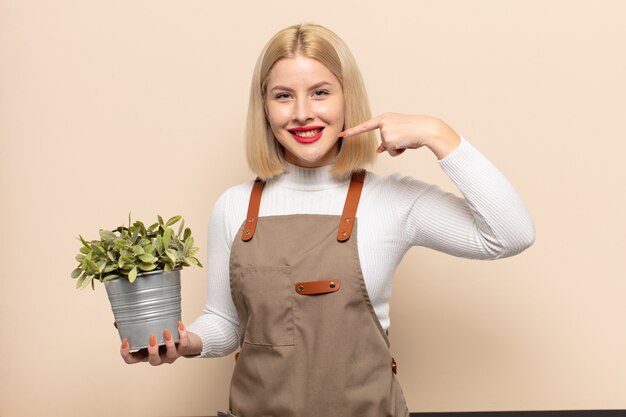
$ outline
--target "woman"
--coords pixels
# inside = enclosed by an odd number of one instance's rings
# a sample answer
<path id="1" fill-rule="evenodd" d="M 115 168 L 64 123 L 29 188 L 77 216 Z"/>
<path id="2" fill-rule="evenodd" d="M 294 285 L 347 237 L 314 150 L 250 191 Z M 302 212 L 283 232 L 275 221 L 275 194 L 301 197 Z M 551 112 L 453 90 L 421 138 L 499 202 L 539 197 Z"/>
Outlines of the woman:
<path id="1" fill-rule="evenodd" d="M 208 298 L 204 312 L 186 331 L 180 323 L 180 342 L 175 346 L 170 330 L 164 330 L 166 348 L 159 351 L 154 336 L 146 353 L 130 353 L 124 340 L 120 353 L 126 362 L 170 363 L 182 356 L 219 357 L 241 348 L 231 383 L 230 413 L 236 416 L 408 416 L 408 410 L 393 372 L 387 333 L 389 326 L 389 299 L 393 272 L 409 247 L 420 245 L 467 258 L 494 259 L 515 255 L 530 246 L 534 239 L 534 224 L 513 188 L 491 163 L 441 119 L 429 116 L 385 114 L 372 118 L 361 76 L 345 43 L 331 31 L 317 25 L 298 25 L 284 29 L 270 40 L 257 62 L 252 84 L 246 134 L 248 163 L 260 179 L 227 190 L 216 203 L 211 216 L 208 253 Z M 442 168 L 462 191 L 464 200 L 413 178 L 396 175 L 380 177 L 363 169 L 382 151 L 395 156 L 424 146 L 435 154 Z M 381 143 L 377 145 L 374 130 L 380 131 Z"/>

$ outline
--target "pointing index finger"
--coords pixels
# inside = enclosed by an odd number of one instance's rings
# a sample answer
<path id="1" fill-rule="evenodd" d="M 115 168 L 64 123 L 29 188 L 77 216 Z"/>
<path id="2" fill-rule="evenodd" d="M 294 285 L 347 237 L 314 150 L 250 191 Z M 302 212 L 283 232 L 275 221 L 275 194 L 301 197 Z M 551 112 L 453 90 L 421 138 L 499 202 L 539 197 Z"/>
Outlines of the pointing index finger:
<path id="1" fill-rule="evenodd" d="M 340 138 L 353 136 L 374 130 L 380 128 L 380 121 L 378 117 L 376 117 L 350 128 L 345 130 L 338 135 Z"/>

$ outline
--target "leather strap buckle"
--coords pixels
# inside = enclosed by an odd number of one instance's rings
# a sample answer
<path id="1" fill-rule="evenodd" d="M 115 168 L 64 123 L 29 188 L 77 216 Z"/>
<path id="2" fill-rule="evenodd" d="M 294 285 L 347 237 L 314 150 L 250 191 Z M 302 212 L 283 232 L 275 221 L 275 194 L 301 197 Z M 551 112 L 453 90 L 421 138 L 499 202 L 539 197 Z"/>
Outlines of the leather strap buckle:
<path id="1" fill-rule="evenodd" d="M 298 294 L 303 295 L 315 295 L 335 292 L 340 289 L 340 282 L 336 278 L 331 280 L 313 281 L 304 282 L 300 282 L 295 285 L 295 290 Z"/>
<path id="2" fill-rule="evenodd" d="M 265 183 L 258 178 L 255 181 L 250 197 L 247 216 L 242 234 L 242 240 L 247 241 L 251 240 L 254 234 L 258 220 L 258 216 L 259 212 L 262 193 Z"/>

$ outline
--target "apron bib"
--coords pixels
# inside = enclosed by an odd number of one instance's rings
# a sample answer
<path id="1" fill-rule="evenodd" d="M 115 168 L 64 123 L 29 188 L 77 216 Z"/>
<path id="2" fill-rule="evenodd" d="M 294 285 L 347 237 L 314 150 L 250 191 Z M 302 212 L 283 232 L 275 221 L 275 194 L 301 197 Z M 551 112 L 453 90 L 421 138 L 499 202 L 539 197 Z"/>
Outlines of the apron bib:
<path id="1" fill-rule="evenodd" d="M 394 375 L 388 339 L 373 310 L 362 274 L 357 247 L 356 214 L 365 172 L 353 175 L 342 216 L 304 214 L 257 217 L 264 183 L 257 180 L 251 193 L 248 216 L 233 243 L 230 261 L 230 281 L 232 297 L 240 320 L 241 350 L 232 376 L 230 394 L 230 416 L 242 417 L 407 417 L 409 413 L 400 387 Z"/>

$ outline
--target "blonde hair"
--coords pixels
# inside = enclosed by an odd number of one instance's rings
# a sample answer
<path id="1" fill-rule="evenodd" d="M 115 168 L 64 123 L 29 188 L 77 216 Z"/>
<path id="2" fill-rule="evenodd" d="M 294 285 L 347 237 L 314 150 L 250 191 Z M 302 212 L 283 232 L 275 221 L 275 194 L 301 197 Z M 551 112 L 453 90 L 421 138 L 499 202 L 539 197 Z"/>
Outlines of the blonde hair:
<path id="1" fill-rule="evenodd" d="M 285 171 L 284 148 L 275 138 L 265 114 L 265 93 L 267 77 L 274 64 L 281 59 L 294 57 L 298 54 L 317 60 L 327 67 L 340 81 L 343 91 L 345 105 L 344 128 L 355 126 L 371 118 L 371 113 L 362 77 L 355 61 L 347 46 L 339 36 L 322 26 L 310 24 L 302 24 L 289 27 L 280 31 L 268 42 L 258 59 L 253 74 L 246 127 L 246 150 L 248 163 L 253 172 L 261 179 L 266 180 Z M 377 141 L 373 131 L 345 139 L 340 138 L 340 151 L 331 171 L 336 176 L 344 178 L 374 162 Z"/>

